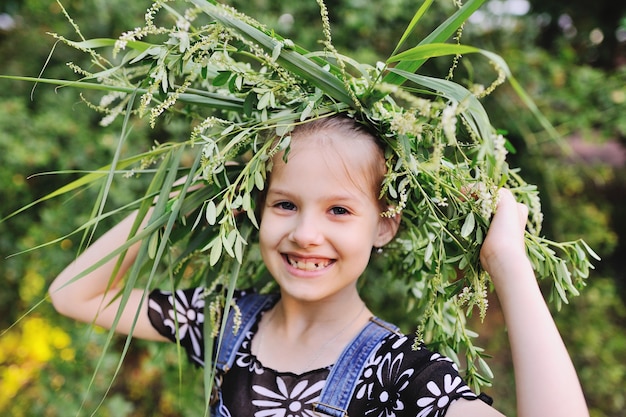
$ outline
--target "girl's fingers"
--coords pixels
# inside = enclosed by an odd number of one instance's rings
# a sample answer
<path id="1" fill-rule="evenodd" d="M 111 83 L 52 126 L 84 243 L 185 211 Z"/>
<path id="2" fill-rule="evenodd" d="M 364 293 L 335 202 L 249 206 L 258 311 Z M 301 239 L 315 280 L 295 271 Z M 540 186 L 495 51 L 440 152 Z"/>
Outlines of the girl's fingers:
<path id="1" fill-rule="evenodd" d="M 521 203 L 517 203 L 517 205 L 519 220 L 522 230 L 525 230 L 528 219 L 528 215 L 529 211 L 528 207 L 525 204 Z"/>

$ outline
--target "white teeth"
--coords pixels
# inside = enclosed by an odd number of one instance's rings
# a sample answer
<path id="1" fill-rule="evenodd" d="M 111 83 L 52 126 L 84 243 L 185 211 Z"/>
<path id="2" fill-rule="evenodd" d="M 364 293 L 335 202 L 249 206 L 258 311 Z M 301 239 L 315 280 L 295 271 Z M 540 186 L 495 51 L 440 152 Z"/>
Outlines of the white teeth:
<path id="1" fill-rule="evenodd" d="M 287 257 L 288 262 L 291 266 L 301 270 L 309 271 L 313 271 L 321 269 L 326 267 L 331 263 L 328 261 L 321 262 L 305 261 L 297 261 Z"/>

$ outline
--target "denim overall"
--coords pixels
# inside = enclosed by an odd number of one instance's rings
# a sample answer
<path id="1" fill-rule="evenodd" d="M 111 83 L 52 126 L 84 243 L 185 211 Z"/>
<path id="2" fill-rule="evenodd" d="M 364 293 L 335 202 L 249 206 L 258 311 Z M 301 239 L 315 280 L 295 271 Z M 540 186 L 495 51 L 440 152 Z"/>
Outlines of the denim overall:
<path id="1" fill-rule="evenodd" d="M 337 361 L 332 367 L 321 393 L 319 401 L 314 403 L 313 408 L 317 416 L 348 417 L 347 410 L 350 401 L 367 360 L 383 339 L 391 333 L 400 333 L 397 327 L 374 317 L 343 351 Z M 256 316 L 265 308 L 273 305 L 278 297 L 277 295 L 260 295 L 256 293 L 251 293 L 244 296 L 237 301 L 237 305 L 241 313 L 241 325 L 236 335 L 231 331 L 225 331 L 221 347 L 216 360 L 218 393 L 217 402 L 212 409 L 212 416 L 227 417 L 228 415 L 224 410 L 221 391 L 219 387 L 221 378 L 232 366 L 235 360 L 237 352 L 246 335 L 254 324 Z M 234 329 L 234 311 L 230 310 L 226 329 Z"/>

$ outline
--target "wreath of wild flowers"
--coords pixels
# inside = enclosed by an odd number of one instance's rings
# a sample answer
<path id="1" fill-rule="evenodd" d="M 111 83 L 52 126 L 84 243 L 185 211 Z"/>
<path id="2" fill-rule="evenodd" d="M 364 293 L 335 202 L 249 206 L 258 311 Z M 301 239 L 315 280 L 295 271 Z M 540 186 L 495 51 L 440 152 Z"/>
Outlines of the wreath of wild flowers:
<path id="1" fill-rule="evenodd" d="M 582 240 L 560 243 L 541 237 L 542 216 L 537 187 L 526 183 L 506 162 L 508 140 L 492 126 L 479 100 L 510 77 L 505 63 L 495 54 L 459 43 L 464 22 L 485 0 L 471 0 L 458 5 L 458 11 L 415 47 L 407 48 L 403 43 L 433 0 L 424 2 L 390 58 L 371 67 L 339 54 L 333 47 L 328 16 L 323 0 L 318 0 L 323 26 L 323 51 L 309 52 L 232 8 L 210 0 L 155 1 L 145 14 L 145 24 L 114 39 L 85 39 L 72 21 L 81 40 L 76 42 L 54 35 L 66 44 L 90 54 L 97 73 L 69 64 L 82 79 L 69 85 L 107 91 L 98 103 L 84 102 L 104 114 L 103 126 L 120 117 L 147 117 L 151 126 L 176 118 L 190 124 L 190 136 L 181 142 L 161 144 L 145 154 L 115 161 L 108 169 L 109 177 L 122 170 L 129 177 L 157 166 L 152 183 L 139 203 L 142 214 L 158 195 L 149 226 L 135 234 L 147 242 L 137 261 L 157 263 L 169 253 L 175 254 L 170 273 L 174 288 L 182 278 L 191 278 L 207 286 L 208 331 L 218 336 L 225 304 L 228 310 L 235 286 L 252 285 L 260 289 L 271 286 L 251 238 L 258 226 L 254 199 L 264 189 L 273 154 L 288 149 L 292 128 L 311 119 L 345 114 L 375 130 L 384 144 L 388 172 L 382 185 L 382 195 L 393 207 L 384 216 L 402 215 L 401 232 L 382 254 L 386 279 L 400 280 L 408 286 L 407 311 L 421 318 L 416 341 L 424 340 L 460 363 L 457 352 L 465 354 L 466 378 L 475 390 L 490 382 L 491 374 L 482 350 L 473 344 L 474 333 L 466 327 L 465 317 L 477 309 L 482 319 L 486 315 L 489 278 L 480 266 L 479 251 L 496 203 L 497 190 L 505 185 L 531 209 L 526 236 L 527 252 L 539 278 L 548 280 L 552 289 L 552 301 L 559 305 L 582 288 L 591 266 L 587 255 L 596 256 Z M 489 60 L 496 74 L 490 86 L 457 84 L 453 79 L 454 69 L 462 55 L 478 54 Z M 452 55 L 453 67 L 444 78 L 426 77 L 416 72 L 428 58 Z M 192 166 L 181 167 L 182 153 L 194 155 Z M 178 241 L 184 241 L 184 250 L 167 252 Z M 136 283 L 138 269 L 128 279 L 128 288 Z M 90 176 L 65 191 L 96 179 Z M 112 51 L 111 58 L 98 51 L 104 47 Z M 188 174 L 184 182 L 174 182 L 183 172 Z"/>

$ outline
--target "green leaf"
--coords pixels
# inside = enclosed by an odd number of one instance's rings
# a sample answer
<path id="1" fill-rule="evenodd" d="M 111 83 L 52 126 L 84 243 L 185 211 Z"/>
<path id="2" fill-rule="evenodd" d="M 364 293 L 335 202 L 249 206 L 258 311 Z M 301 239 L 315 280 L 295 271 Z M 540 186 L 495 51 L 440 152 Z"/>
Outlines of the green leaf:
<path id="1" fill-rule="evenodd" d="M 211 243 L 209 262 L 211 266 L 215 266 L 221 257 L 222 253 L 222 241 L 221 237 L 217 236 Z"/>
<path id="2" fill-rule="evenodd" d="M 101 82 L 73 81 L 31 77 L 0 75 L 0 79 L 9 79 L 19 81 L 25 81 L 35 83 L 41 83 L 81 89 L 101 91 L 115 91 L 119 92 L 143 94 L 149 90 L 142 88 L 127 87 L 118 85 L 112 85 Z M 241 111 L 243 107 L 243 100 L 238 98 L 224 96 L 206 91 L 189 88 L 186 93 L 177 95 L 177 101 L 193 104 L 197 104 L 213 108 L 226 110 Z M 164 96 L 169 97 L 175 93 L 169 92 Z"/>
<path id="3" fill-rule="evenodd" d="M 250 193 L 245 193 L 243 196 L 242 206 L 242 210 L 246 211 L 246 212 L 252 209 L 251 198 Z"/>
<path id="4" fill-rule="evenodd" d="M 488 364 L 483 358 L 479 357 L 478 360 L 479 366 L 481 370 L 485 373 L 488 379 L 493 379 L 494 375 L 491 369 Z"/>
<path id="5" fill-rule="evenodd" d="M 96 49 L 106 47 L 111 47 L 115 45 L 118 40 L 109 38 L 96 38 L 78 42 L 66 40 L 67 44 L 80 50 L 85 49 Z M 155 45 L 140 41 L 135 40 L 133 41 L 126 41 L 126 47 L 142 52 Z"/>
<path id="6" fill-rule="evenodd" d="M 73 181 L 38 199 L 31 203 L 0 219 L 1 223 L 27 210 L 40 203 L 80 189 L 97 181 L 109 175 L 112 165 L 108 165 L 94 171 L 89 172 L 78 179 Z M 123 173 L 123 169 L 136 163 L 151 155 L 157 155 L 166 151 L 163 149 L 159 151 L 152 151 L 121 160 L 115 164 L 118 169 L 117 173 Z M 76 171 L 58 171 L 57 174 L 64 173 L 76 173 Z M 39 175 L 53 174 L 49 172 L 38 174 Z"/>
<path id="7" fill-rule="evenodd" d="M 588 254 L 598 261 L 601 261 L 601 257 L 583 240 L 580 241 L 580 242 L 584 247 Z"/>
<path id="8" fill-rule="evenodd" d="M 430 43 L 432 44 L 419 45 L 401 53 L 391 56 L 387 61 L 387 63 L 392 63 L 407 60 L 426 60 L 430 58 L 452 55 L 485 52 L 475 47 L 465 45 L 441 43 Z"/>
<path id="9" fill-rule="evenodd" d="M 271 92 L 269 91 L 263 94 L 260 98 L 257 104 L 257 109 L 260 110 L 265 109 L 268 105 L 270 101 L 271 96 Z"/>
<path id="10" fill-rule="evenodd" d="M 430 264 L 430 261 L 434 252 L 434 247 L 433 242 L 429 242 L 426 248 L 424 255 L 424 263 L 426 264 Z"/>
<path id="11" fill-rule="evenodd" d="M 210 200 L 207 205 L 205 214 L 206 218 L 207 221 L 209 225 L 213 225 L 216 223 L 217 217 L 217 211 L 216 206 L 213 200 Z"/>
<path id="12" fill-rule="evenodd" d="M 433 2 L 433 0 L 426 0 L 422 5 L 417 11 L 401 37 L 392 54 L 394 54 L 399 50 L 406 40 L 410 34 L 414 29 L 419 21 L 426 12 Z"/>
<path id="13" fill-rule="evenodd" d="M 229 71 L 218 71 L 218 75 L 213 79 L 212 84 L 212 85 L 217 86 L 221 86 L 227 83 L 233 72 Z"/>
<path id="14" fill-rule="evenodd" d="M 228 234 L 228 235 L 223 237 L 222 242 L 224 250 L 226 251 L 229 256 L 234 257 L 235 255 L 233 251 L 233 246 L 237 237 L 238 233 L 235 229 L 232 229 Z"/>
<path id="15" fill-rule="evenodd" d="M 473 212 L 470 212 L 467 216 L 461 229 L 461 236 L 465 238 L 467 238 L 473 231 L 475 227 L 475 217 Z"/>
<path id="16" fill-rule="evenodd" d="M 155 231 L 150 237 L 148 244 L 148 255 L 150 259 L 154 259 L 156 256 L 157 248 L 159 241 L 159 233 Z"/>
<path id="17" fill-rule="evenodd" d="M 256 106 L 257 101 L 257 96 L 255 93 L 251 92 L 246 95 L 245 101 L 244 99 L 243 110 L 245 115 L 249 117 L 252 115 L 252 112 Z"/>
<path id="18" fill-rule="evenodd" d="M 280 43 L 280 42 L 275 45 L 273 50 L 272 51 L 271 59 L 274 63 L 278 58 L 281 52 L 283 45 L 284 44 Z"/>
<path id="19" fill-rule="evenodd" d="M 261 172 L 259 171 L 255 171 L 254 173 L 255 185 L 258 190 L 261 191 L 264 189 L 265 184 L 263 176 Z"/>

